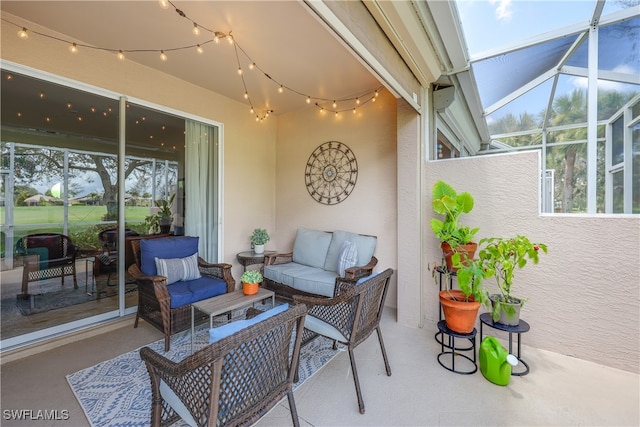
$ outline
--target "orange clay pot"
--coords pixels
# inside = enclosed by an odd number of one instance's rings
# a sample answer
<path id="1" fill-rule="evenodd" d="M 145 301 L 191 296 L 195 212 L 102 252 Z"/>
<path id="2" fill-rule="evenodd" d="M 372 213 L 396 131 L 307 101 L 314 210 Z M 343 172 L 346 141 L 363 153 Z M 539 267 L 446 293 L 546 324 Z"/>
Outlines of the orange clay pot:
<path id="1" fill-rule="evenodd" d="M 259 283 L 243 283 L 243 293 L 246 295 L 253 295 L 259 292 Z"/>
<path id="2" fill-rule="evenodd" d="M 439 293 L 440 302 L 442 306 L 445 320 L 448 328 L 455 332 L 464 333 L 470 333 L 474 328 L 480 305 L 480 303 L 472 300 L 466 301 L 463 293 L 459 290 L 452 290 L 448 291 L 444 290 Z M 457 299 L 453 300 L 452 296 Z"/>

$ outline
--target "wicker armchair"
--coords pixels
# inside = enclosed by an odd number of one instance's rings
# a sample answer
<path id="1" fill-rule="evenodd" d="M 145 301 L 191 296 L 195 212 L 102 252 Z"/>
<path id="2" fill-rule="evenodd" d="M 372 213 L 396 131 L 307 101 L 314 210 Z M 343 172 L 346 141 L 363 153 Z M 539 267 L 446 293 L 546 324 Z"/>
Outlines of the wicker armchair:
<path id="1" fill-rule="evenodd" d="M 141 257 L 140 240 L 133 240 L 131 243 L 135 261 L 128 269 L 129 274 L 135 278 L 138 288 L 138 307 L 134 327 L 137 328 L 139 319 L 143 319 L 164 333 L 165 343 L 165 351 L 170 350 L 170 336 L 178 332 L 188 329 L 191 324 L 191 305 L 187 304 L 176 308 L 171 308 L 171 298 L 165 276 L 146 276 L 141 269 Z M 231 265 L 225 263 L 211 264 L 199 257 L 198 264 L 200 272 L 203 276 L 210 276 L 224 280 L 226 284 L 226 293 L 233 292 L 236 284 L 231 273 Z M 196 323 L 207 319 L 206 315 L 196 310 Z"/>
<path id="2" fill-rule="evenodd" d="M 302 334 L 297 332 L 303 329 L 306 310 L 305 305 L 298 305 L 207 346 L 178 363 L 169 360 L 147 347 L 140 349 L 140 356 L 146 363 L 152 386 L 152 405 L 151 426 L 171 425 L 181 417 L 173 408 L 177 406 L 189 413 L 182 417 L 191 425 L 206 426 L 222 425 L 227 426 L 252 425 L 287 395 L 293 426 L 298 426 L 299 422 L 292 389 L 294 376 L 297 371 Z M 296 330 L 293 352 L 290 356 L 289 349 L 294 326 Z M 168 403 L 179 399 L 179 403 L 173 407 Z"/>
<path id="3" fill-rule="evenodd" d="M 308 308 L 308 313 L 303 338 L 302 346 L 321 335 L 334 340 L 334 348 L 338 342 L 347 346 L 351 364 L 360 413 L 365 414 L 365 408 L 358 377 L 354 355 L 354 349 L 368 338 L 375 329 L 377 333 L 387 374 L 391 376 L 391 371 L 387 356 L 379 323 L 393 270 L 387 269 L 383 272 L 358 280 L 339 279 L 339 294 L 332 298 L 299 296 L 294 296 L 294 303 L 299 304 L 305 304 Z"/>
<path id="4" fill-rule="evenodd" d="M 76 271 L 76 259 L 78 248 L 67 235 L 55 233 L 41 233 L 24 236 L 16 242 L 16 253 L 24 256 L 24 263 L 21 292 L 17 297 L 26 299 L 29 295 L 28 290 L 28 282 L 52 278 L 61 277 L 61 285 L 64 286 L 65 276 L 72 276 L 75 289 L 78 289 Z"/>

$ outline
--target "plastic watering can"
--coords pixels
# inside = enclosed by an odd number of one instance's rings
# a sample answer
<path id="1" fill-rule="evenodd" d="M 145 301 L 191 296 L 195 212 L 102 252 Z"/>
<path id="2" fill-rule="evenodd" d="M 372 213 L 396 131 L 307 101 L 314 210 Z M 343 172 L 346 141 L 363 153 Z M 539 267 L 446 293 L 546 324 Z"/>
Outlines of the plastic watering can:
<path id="1" fill-rule="evenodd" d="M 511 375 L 512 367 L 518 365 L 518 359 L 513 355 L 509 353 L 495 337 L 491 336 L 486 336 L 482 341 L 479 351 L 479 357 L 480 369 L 484 377 L 491 382 L 503 386 L 508 385 Z"/>

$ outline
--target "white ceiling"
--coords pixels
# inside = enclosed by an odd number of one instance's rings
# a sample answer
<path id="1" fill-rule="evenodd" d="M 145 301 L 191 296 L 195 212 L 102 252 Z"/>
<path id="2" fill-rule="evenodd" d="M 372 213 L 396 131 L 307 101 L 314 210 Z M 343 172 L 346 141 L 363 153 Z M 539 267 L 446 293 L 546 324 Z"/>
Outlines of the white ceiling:
<path id="1" fill-rule="evenodd" d="M 378 89 L 380 83 L 340 41 L 327 29 L 303 2 L 292 1 L 174 1 L 173 4 L 198 25 L 212 31 L 231 32 L 237 43 L 240 62 L 251 102 L 259 115 L 270 109 L 276 114 L 307 107 L 306 97 L 285 89 L 283 93 L 279 93 L 277 82 L 289 88 L 315 98 L 339 99 L 360 96 Z M 235 48 L 227 42 L 213 44 L 211 32 L 201 29 L 200 37 L 193 35 L 193 22 L 177 14 L 173 6 L 163 10 L 157 1 L 4 1 L 0 3 L 1 10 L 68 36 L 68 41 L 116 50 L 150 49 L 156 52 L 126 52 L 127 59 L 161 71 L 244 103 L 249 107 L 249 101 L 244 98 L 245 89 L 237 71 L 238 67 Z M 203 44 L 204 54 L 198 54 L 195 48 L 173 51 L 172 48 L 194 45 Z M 159 49 L 165 50 L 169 59 L 165 63 L 159 59 Z M 61 52 L 70 55 L 67 42 L 60 42 Z M 35 43 L 43 36 L 31 33 L 29 43 Z M 252 61 L 263 71 L 249 70 L 248 65 Z M 15 24 L 29 27 L 29 22 L 19 19 Z M 80 47 L 79 55 L 87 48 Z"/>

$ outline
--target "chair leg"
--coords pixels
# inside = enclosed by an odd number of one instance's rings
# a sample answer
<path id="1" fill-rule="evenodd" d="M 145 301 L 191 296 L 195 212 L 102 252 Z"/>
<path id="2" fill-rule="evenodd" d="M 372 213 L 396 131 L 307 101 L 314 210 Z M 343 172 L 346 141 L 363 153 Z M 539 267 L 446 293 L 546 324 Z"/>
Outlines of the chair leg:
<path id="1" fill-rule="evenodd" d="M 287 394 L 292 420 L 294 427 L 299 427 L 299 418 L 297 413 L 297 409 L 295 403 L 293 392 L 292 390 L 289 390 Z"/>
<path id="2" fill-rule="evenodd" d="M 350 347 L 348 350 L 350 359 L 353 376 L 358 401 L 359 411 L 361 414 L 365 414 L 365 407 L 361 392 L 357 371 L 353 350 Z"/>
<path id="3" fill-rule="evenodd" d="M 380 327 L 378 326 L 376 329 L 381 349 L 385 365 L 386 371 L 388 376 L 391 376 L 391 370 L 384 344 Z"/>

